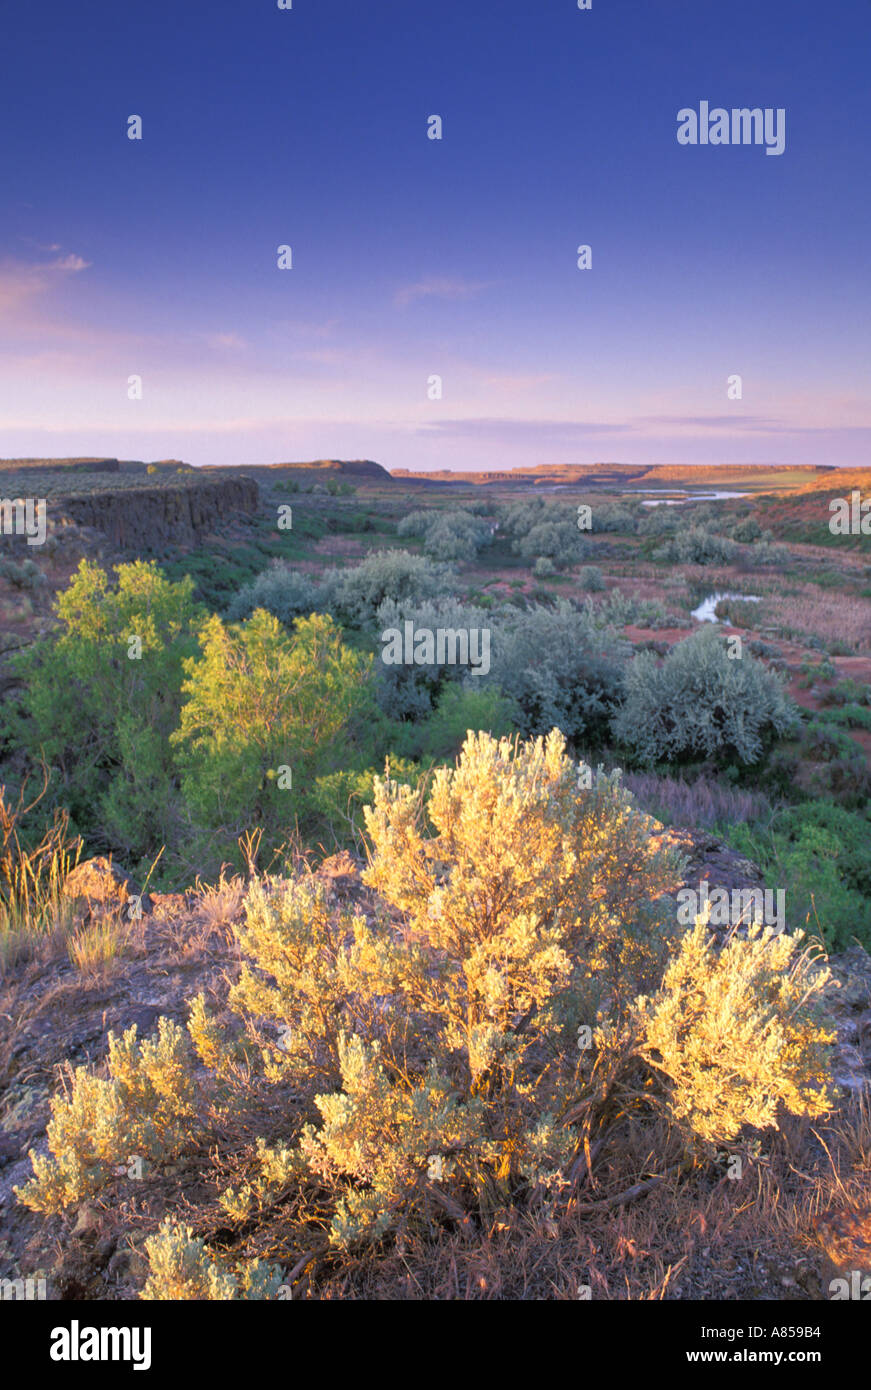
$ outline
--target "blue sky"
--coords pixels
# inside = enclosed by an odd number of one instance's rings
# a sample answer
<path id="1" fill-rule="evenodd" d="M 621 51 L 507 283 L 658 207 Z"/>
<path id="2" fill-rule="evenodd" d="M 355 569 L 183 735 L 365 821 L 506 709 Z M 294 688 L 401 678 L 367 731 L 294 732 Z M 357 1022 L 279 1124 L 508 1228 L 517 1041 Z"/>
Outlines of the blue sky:
<path id="1" fill-rule="evenodd" d="M 102 454 L 242 465 L 319 457 L 371 457 L 392 468 L 489 468 L 538 463 L 864 463 L 871 434 L 869 399 L 869 5 L 863 1 L 717 4 L 597 0 L 584 12 L 571 0 L 441 0 L 295 0 L 290 12 L 267 0 L 5 5 L 5 73 L 0 95 L 0 455 Z M 758 146 L 679 146 L 676 112 L 705 100 L 713 106 L 786 109 L 786 151 L 774 157 Z M 143 140 L 127 140 L 128 115 L 142 116 Z M 276 268 L 280 244 L 293 246 L 293 270 Z M 443 140 L 427 139 L 427 117 L 442 116 Z M 578 244 L 592 246 L 592 269 L 577 269 Z M 729 375 L 742 375 L 742 400 L 727 399 Z M 142 377 L 142 400 L 128 400 L 129 376 Z M 428 378 L 442 377 L 442 399 L 428 399 Z"/>

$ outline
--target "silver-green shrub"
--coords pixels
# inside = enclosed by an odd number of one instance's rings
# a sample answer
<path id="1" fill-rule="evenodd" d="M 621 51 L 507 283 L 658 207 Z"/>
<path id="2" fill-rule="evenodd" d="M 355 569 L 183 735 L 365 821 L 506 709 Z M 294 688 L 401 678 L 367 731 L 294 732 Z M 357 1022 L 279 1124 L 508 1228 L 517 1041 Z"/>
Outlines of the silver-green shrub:
<path id="1" fill-rule="evenodd" d="M 384 550 L 370 553 L 358 566 L 326 570 L 322 578 L 324 608 L 340 622 L 360 627 L 369 625 L 381 604 L 388 599 L 415 603 L 436 598 L 455 589 L 457 584 L 456 572 L 448 564 L 438 564 L 425 557 L 414 555 L 404 550 Z"/>
<path id="2" fill-rule="evenodd" d="M 440 691 L 450 681 L 461 681 L 468 676 L 477 687 L 487 677 L 470 677 L 469 668 L 458 665 L 417 664 L 387 665 L 381 661 L 379 645 L 374 666 L 378 704 L 393 719 L 423 719 L 431 711 Z M 416 630 L 422 628 L 436 632 L 439 628 L 456 630 L 485 629 L 495 630 L 496 619 L 493 611 L 473 606 L 452 598 L 444 597 L 421 603 L 403 602 L 388 597 L 379 607 L 372 630 L 377 640 L 386 629 L 395 628 L 404 631 L 403 623 L 410 620 Z"/>
<path id="3" fill-rule="evenodd" d="M 797 715 L 779 673 L 770 670 L 746 652 L 741 657 L 730 657 L 726 640 L 713 627 L 706 627 L 672 648 L 662 663 L 652 652 L 638 653 L 626 671 L 625 700 L 611 722 L 615 738 L 632 749 L 639 761 L 647 764 L 684 757 L 710 757 L 725 755 L 747 765 L 759 761 L 767 741 L 791 731 Z"/>
<path id="4" fill-rule="evenodd" d="M 397 534 L 401 536 L 422 536 L 424 552 L 432 558 L 445 561 L 470 563 L 475 559 L 480 549 L 491 542 L 491 523 L 465 509 L 454 509 L 446 511 L 435 510 L 411 512 L 397 527 Z"/>
<path id="5" fill-rule="evenodd" d="M 525 611 L 506 609 L 496 618 L 491 644 L 491 670 L 488 678 L 517 702 L 521 711 L 519 726 L 524 735 L 543 733 L 558 726 L 573 743 L 595 741 L 606 731 L 609 720 L 620 699 L 623 671 L 631 648 L 614 631 L 598 622 L 591 605 L 579 610 L 563 599 L 555 608 L 535 607 Z"/>
<path id="6" fill-rule="evenodd" d="M 580 587 L 587 592 L 599 592 L 604 590 L 606 586 L 601 569 L 596 566 L 588 565 L 581 568 L 577 576 Z"/>
<path id="7" fill-rule="evenodd" d="M 228 607 L 227 616 L 232 622 L 248 619 L 256 608 L 263 608 L 285 624 L 291 624 L 298 616 L 306 616 L 323 609 L 323 595 L 320 586 L 308 576 L 277 560 L 236 594 Z"/>
<path id="8" fill-rule="evenodd" d="M 564 569 L 579 563 L 588 554 L 589 546 L 574 519 L 564 519 L 544 520 L 534 525 L 514 542 L 513 549 L 528 561 L 543 557 L 548 558 L 556 569 Z"/>
<path id="9" fill-rule="evenodd" d="M 690 563 L 702 565 L 727 564 L 734 560 L 738 549 L 735 543 L 726 537 L 717 535 L 702 527 L 694 525 L 685 530 L 678 530 L 667 545 L 656 552 L 656 558 L 678 563 Z"/>

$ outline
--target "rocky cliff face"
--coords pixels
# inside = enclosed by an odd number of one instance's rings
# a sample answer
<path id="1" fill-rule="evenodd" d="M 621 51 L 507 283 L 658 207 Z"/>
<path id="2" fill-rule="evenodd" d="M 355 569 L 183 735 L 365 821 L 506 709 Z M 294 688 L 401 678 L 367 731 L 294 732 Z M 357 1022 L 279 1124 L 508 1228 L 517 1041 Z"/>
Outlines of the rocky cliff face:
<path id="1" fill-rule="evenodd" d="M 211 479 L 199 478 L 169 486 L 140 487 L 56 497 L 49 499 L 49 514 L 55 523 L 67 517 L 77 525 L 96 529 L 104 533 L 112 545 L 120 549 L 147 551 L 178 544 L 200 544 L 206 536 L 240 517 L 253 515 L 258 506 L 259 487 L 251 477 L 237 476 Z"/>

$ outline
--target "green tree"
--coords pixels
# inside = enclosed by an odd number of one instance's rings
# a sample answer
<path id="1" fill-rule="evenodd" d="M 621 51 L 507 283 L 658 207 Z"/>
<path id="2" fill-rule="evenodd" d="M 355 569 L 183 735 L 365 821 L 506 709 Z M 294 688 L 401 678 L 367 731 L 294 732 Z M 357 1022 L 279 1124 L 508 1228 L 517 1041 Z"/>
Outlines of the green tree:
<path id="1" fill-rule="evenodd" d="M 59 630 L 19 658 L 16 668 L 24 683 L 19 712 L 12 716 L 9 733 L 35 759 L 43 752 L 54 773 L 45 806 L 48 813 L 60 805 L 69 810 L 73 827 L 93 845 L 118 851 L 128 864 L 150 857 L 171 837 L 173 763 L 167 740 L 177 724 L 181 701 L 182 662 L 197 650 L 196 632 L 203 614 L 193 599 L 193 580 L 169 581 L 153 562 L 139 561 L 117 567 L 117 587 L 102 568 L 83 559 L 68 588 L 57 599 Z"/>
<path id="2" fill-rule="evenodd" d="M 215 614 L 206 621 L 201 632 L 202 655 L 186 662 L 180 725 L 170 740 L 176 750 L 184 799 L 195 823 L 229 837 L 229 847 L 246 828 L 263 826 L 266 846 L 276 850 L 304 808 L 317 776 L 331 770 L 340 752 L 345 754 L 353 723 L 362 724 L 370 704 L 369 683 L 372 657 L 352 651 L 343 643 L 340 629 L 324 614 L 298 620 L 290 634 L 272 614 L 260 608 L 243 624 L 226 624 Z"/>

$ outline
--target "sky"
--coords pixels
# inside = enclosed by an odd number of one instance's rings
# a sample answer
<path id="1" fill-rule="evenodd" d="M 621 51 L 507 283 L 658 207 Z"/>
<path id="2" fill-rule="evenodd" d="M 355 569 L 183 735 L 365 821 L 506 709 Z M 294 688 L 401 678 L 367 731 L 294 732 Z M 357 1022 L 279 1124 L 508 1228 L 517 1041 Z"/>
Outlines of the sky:
<path id="1" fill-rule="evenodd" d="M 5 54 L 0 116 L 0 457 L 98 455 L 234 466 L 320 458 L 371 458 L 390 468 L 489 469 L 551 463 L 868 465 L 871 434 L 868 259 L 871 8 L 867 0 L 736 0 L 725 6 L 690 0 L 596 0 L 584 11 L 572 0 L 293 0 L 289 11 L 272 0 L 178 0 L 0 5 Z M 785 146 L 678 144 L 678 112 L 701 105 L 785 110 Z M 130 116 L 142 117 L 142 140 L 128 139 Z M 279 269 L 279 246 L 291 246 L 292 269 Z M 590 268 L 578 269 L 578 246 L 591 247 Z M 428 138 L 432 115 L 442 118 L 441 140 Z"/>

